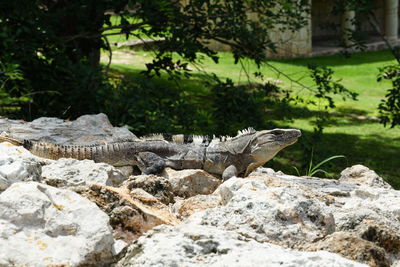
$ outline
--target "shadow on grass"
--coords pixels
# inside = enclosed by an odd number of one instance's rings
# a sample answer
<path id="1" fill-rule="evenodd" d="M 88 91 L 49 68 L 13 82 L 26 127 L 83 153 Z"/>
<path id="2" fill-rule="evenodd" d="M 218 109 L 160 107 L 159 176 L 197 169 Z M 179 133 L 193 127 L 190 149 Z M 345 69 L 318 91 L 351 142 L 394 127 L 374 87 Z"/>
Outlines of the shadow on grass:
<path id="1" fill-rule="evenodd" d="M 348 107 L 339 107 L 335 109 L 337 110 L 337 112 L 345 114 L 349 114 L 362 115 L 366 115 L 369 113 L 365 110 L 364 110 Z"/>
<path id="2" fill-rule="evenodd" d="M 151 82 L 158 85 L 163 84 L 170 87 L 177 87 L 186 91 L 194 93 L 205 93 L 206 88 L 205 83 L 207 81 L 212 82 L 211 75 L 195 72 L 189 72 L 191 76 L 189 79 L 183 76 L 184 75 L 178 76 L 176 80 L 171 79 L 166 73 L 161 74 L 161 76 L 155 76 L 151 78 L 148 77 L 143 74 L 143 69 L 133 69 L 129 66 L 128 68 L 123 65 L 118 65 L 117 67 L 113 67 L 110 72 L 118 76 L 122 76 L 126 79 L 134 81 L 142 81 L 151 79 Z"/>
<path id="3" fill-rule="evenodd" d="M 355 135 L 341 134 L 331 134 L 325 133 L 318 142 L 313 143 L 314 151 L 314 165 L 327 158 L 334 155 L 344 155 L 347 159 L 338 159 L 331 161 L 320 168 L 335 175 L 331 178 L 340 178 L 340 172 L 346 168 L 356 164 L 362 164 L 375 171 L 378 175 L 382 177 L 394 187 L 400 190 L 400 175 L 399 170 L 400 162 L 399 151 L 400 143 L 395 142 L 390 138 L 382 138 L 382 136 L 370 136 L 367 138 L 361 138 Z M 276 158 L 266 164 L 266 167 L 270 167 L 276 170 L 281 170 L 286 173 L 296 175 L 298 175 L 292 166 L 299 167 L 301 175 L 304 175 L 306 167 L 308 167 L 309 160 L 305 161 L 302 159 L 309 159 L 311 155 L 302 155 L 302 143 L 301 139 L 298 143 L 280 152 Z M 303 138 L 311 135 L 311 132 L 303 131 Z"/>
<path id="4" fill-rule="evenodd" d="M 287 118 L 288 120 L 295 119 L 307 119 L 311 121 L 323 116 L 325 121 L 324 124 L 325 127 L 334 126 L 364 125 L 373 123 L 377 123 L 377 121 L 368 119 L 359 119 L 351 114 L 362 115 L 367 114 L 365 111 L 357 109 L 337 109 L 337 112 L 328 113 L 323 111 L 311 110 L 305 107 L 299 107 L 291 105 L 289 106 L 285 106 L 285 110 L 278 110 L 273 112 L 280 114 L 282 118 Z"/>

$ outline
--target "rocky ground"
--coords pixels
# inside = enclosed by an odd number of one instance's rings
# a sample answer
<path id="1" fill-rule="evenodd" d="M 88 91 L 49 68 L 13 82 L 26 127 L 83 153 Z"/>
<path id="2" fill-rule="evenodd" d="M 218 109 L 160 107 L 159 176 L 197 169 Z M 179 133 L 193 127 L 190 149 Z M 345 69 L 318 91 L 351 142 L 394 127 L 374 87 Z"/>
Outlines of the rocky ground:
<path id="1" fill-rule="evenodd" d="M 177 171 L 167 168 L 161 176 L 147 175 L 137 175 L 129 168 L 118 169 L 109 165 L 86 160 L 61 159 L 57 161 L 48 160 L 36 157 L 23 148 L 0 142 L 0 266 L 230 266 L 400 266 L 400 192 L 395 190 L 373 171 L 362 165 L 356 165 L 345 169 L 337 180 L 291 176 L 265 168 L 259 168 L 246 179 L 232 178 L 224 182 L 200 170 L 189 170 Z M 87 144 L 137 138 L 124 128 L 113 127 L 104 114 L 83 116 L 72 122 L 51 118 L 41 118 L 29 123 L 0 118 L 0 132 L 5 131 L 16 138 L 27 138 L 58 143 Z"/>

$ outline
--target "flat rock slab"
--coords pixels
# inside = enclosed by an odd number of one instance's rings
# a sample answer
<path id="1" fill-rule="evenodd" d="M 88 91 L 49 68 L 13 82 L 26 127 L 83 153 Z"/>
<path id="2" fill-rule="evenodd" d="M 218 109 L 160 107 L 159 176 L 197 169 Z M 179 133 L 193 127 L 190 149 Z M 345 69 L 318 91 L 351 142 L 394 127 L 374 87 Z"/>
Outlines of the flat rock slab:
<path id="1" fill-rule="evenodd" d="M 0 133 L 5 132 L 10 136 L 19 139 L 39 140 L 53 143 L 64 144 L 75 144 L 79 145 L 100 143 L 121 140 L 130 140 L 138 138 L 127 129 L 122 127 L 113 127 L 105 114 L 100 113 L 96 115 L 85 115 L 80 117 L 73 121 L 66 121 L 61 119 L 44 117 L 35 120 L 31 122 L 27 122 L 19 120 L 12 120 L 0 117 Z"/>
<path id="2" fill-rule="evenodd" d="M 55 265 L 72 266 L 108 264 L 111 259 L 114 240 L 112 236 L 112 230 L 108 222 L 109 218 L 92 202 L 71 191 L 56 188 L 34 182 L 27 182 L 23 183 L 15 183 L 0 195 L 0 266 L 48 266 Z"/>

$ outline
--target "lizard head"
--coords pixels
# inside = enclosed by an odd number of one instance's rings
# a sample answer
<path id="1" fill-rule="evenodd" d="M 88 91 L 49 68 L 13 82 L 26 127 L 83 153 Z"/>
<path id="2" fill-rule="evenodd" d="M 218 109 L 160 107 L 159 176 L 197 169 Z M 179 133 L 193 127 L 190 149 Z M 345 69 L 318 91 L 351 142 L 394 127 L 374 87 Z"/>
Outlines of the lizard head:
<path id="1" fill-rule="evenodd" d="M 261 166 L 266 162 L 273 158 L 279 151 L 286 147 L 295 143 L 301 135 L 301 131 L 296 129 L 275 129 L 271 130 L 264 130 L 256 132 L 251 142 L 251 155 L 254 161 L 255 165 Z"/>

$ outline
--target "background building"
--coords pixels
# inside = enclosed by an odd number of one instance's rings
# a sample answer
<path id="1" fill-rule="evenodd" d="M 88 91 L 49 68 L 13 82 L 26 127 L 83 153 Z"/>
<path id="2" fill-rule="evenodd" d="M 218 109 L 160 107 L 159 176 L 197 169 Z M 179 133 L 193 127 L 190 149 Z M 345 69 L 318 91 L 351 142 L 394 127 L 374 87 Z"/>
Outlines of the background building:
<path id="1" fill-rule="evenodd" d="M 311 14 L 304 14 L 309 17 L 308 24 L 299 31 L 294 33 L 277 31 L 273 33 L 273 38 L 278 44 L 277 54 L 270 54 L 274 57 L 281 57 L 285 58 L 335 54 L 344 49 L 342 45 L 351 45 L 349 38 L 349 33 L 355 30 L 359 36 L 366 42 L 366 50 L 374 50 L 383 49 L 387 46 L 384 41 L 371 24 L 366 18 L 361 18 L 353 11 L 348 11 L 339 16 L 332 15 L 331 11 L 333 7 L 333 0 L 310 0 L 311 4 Z M 373 21 L 388 41 L 395 45 L 398 43 L 399 19 L 398 21 L 399 0 L 374 0 L 374 6 L 373 13 L 376 20 Z M 223 51 L 230 49 L 226 46 L 217 42 L 211 42 L 213 48 Z M 359 22 L 358 28 L 352 23 L 355 19 Z"/>

